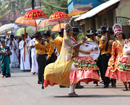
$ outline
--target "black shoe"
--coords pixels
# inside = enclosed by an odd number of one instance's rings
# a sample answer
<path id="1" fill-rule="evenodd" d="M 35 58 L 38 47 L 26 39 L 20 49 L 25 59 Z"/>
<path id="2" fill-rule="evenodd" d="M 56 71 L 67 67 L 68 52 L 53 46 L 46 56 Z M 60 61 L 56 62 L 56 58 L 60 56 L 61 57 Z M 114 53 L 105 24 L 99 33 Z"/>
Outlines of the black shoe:
<path id="1" fill-rule="evenodd" d="M 100 84 L 104 84 L 104 81 L 102 80 L 101 79 Z"/>
<path id="2" fill-rule="evenodd" d="M 24 73 L 26 70 L 23 70 Z"/>
<path id="3" fill-rule="evenodd" d="M 42 81 L 38 81 L 38 84 L 42 84 Z"/>
<path id="4" fill-rule="evenodd" d="M 112 88 L 116 88 L 116 81 L 117 80 L 113 79 L 112 78 L 111 83 Z"/>
<path id="5" fill-rule="evenodd" d="M 98 83 L 99 82 L 95 81 L 92 83 L 96 85 L 94 86 L 98 86 Z"/>
<path id="6" fill-rule="evenodd" d="M 112 85 L 112 88 L 116 88 L 116 85 Z"/>
<path id="7" fill-rule="evenodd" d="M 32 70 L 26 70 L 26 72 L 30 72 Z"/>
<path id="8" fill-rule="evenodd" d="M 77 84 L 76 83 L 76 87 L 74 88 L 79 89 L 81 89 L 85 87 Z"/>
<path id="9" fill-rule="evenodd" d="M 59 85 L 60 88 L 66 88 L 66 86 Z"/>
<path id="10" fill-rule="evenodd" d="M 44 85 L 43 84 L 42 89 L 44 89 Z"/>
<path id="11" fill-rule="evenodd" d="M 109 84 L 105 84 L 104 87 L 104 88 L 108 88 L 109 86 Z"/>

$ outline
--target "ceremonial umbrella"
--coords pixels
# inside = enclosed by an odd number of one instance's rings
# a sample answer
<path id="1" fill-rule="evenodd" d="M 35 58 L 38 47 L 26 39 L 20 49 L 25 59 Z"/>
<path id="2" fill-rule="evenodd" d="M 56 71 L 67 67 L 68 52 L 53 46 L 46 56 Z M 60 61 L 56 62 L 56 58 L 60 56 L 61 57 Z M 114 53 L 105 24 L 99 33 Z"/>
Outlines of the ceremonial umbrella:
<path id="1" fill-rule="evenodd" d="M 15 31 L 19 28 L 16 24 L 12 23 L 8 23 L 10 24 L 6 24 L 0 27 L 0 34 L 4 34 L 8 32 L 6 31 Z"/>
<path id="2" fill-rule="evenodd" d="M 64 12 L 60 12 L 58 11 L 54 13 L 49 17 L 49 22 L 59 22 L 59 25 L 61 29 L 61 24 L 60 24 L 62 21 L 67 22 L 65 21 L 69 21 L 70 17 Z"/>
<path id="3" fill-rule="evenodd" d="M 56 25 L 52 28 L 52 30 L 50 31 L 55 32 L 59 32 L 61 28 L 65 28 L 65 27 L 64 23 L 61 23 Z"/>
<path id="4" fill-rule="evenodd" d="M 25 20 L 39 19 L 42 18 L 42 19 L 45 18 L 47 18 L 47 15 L 41 10 L 37 9 L 34 9 L 29 11 L 25 14 L 25 17 L 24 15 Z"/>
<path id="5" fill-rule="evenodd" d="M 20 16 L 22 17 L 17 18 L 15 22 L 17 24 L 19 24 L 25 26 L 29 25 L 33 26 L 37 26 L 37 24 L 34 20 L 28 21 L 24 21 L 24 16 Z"/>
<path id="6" fill-rule="evenodd" d="M 24 34 L 24 28 L 21 28 L 17 30 L 14 35 L 17 36 L 22 36 L 20 35 Z M 27 33 L 30 34 L 34 33 L 34 31 L 30 28 L 27 27 L 26 30 Z"/>
<path id="7" fill-rule="evenodd" d="M 46 19 L 47 17 L 47 16 L 42 10 L 36 9 L 35 9 L 28 11 L 24 16 L 24 20 L 25 22 L 29 22 L 34 21 L 38 19 Z M 35 25 L 36 27 L 36 33 L 37 31 L 37 25 Z"/>
<path id="8" fill-rule="evenodd" d="M 24 27 L 30 26 L 34 26 L 36 29 L 36 33 L 37 31 L 37 24 L 39 21 L 32 20 L 30 21 L 24 21 L 24 16 L 20 16 L 22 17 L 17 18 L 15 22 L 15 23 L 20 25 Z M 25 32 L 26 32 L 26 31 L 25 30 Z"/>
<path id="9" fill-rule="evenodd" d="M 38 26 L 38 28 L 48 27 L 51 26 L 55 26 L 53 25 L 57 24 L 59 23 L 57 21 L 53 22 L 49 22 L 49 19 L 46 19 L 42 20 Z"/>
<path id="10" fill-rule="evenodd" d="M 67 21 L 71 18 L 64 12 L 58 12 L 58 11 L 54 13 L 49 17 L 49 22 L 56 22 L 59 21 L 57 22 L 62 21 Z"/>

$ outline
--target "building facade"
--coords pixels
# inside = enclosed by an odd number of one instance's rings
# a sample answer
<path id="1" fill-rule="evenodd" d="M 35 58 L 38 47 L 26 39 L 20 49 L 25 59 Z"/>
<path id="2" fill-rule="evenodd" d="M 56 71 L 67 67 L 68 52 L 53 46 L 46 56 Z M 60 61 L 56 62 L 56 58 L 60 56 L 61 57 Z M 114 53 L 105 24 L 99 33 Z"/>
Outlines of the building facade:
<path id="1" fill-rule="evenodd" d="M 76 21 L 78 24 L 82 29 L 84 33 L 82 34 L 86 35 L 86 31 L 91 27 L 94 27 L 95 29 L 96 30 L 100 28 L 102 24 L 103 25 L 107 27 L 111 27 L 114 25 L 112 24 L 119 23 L 122 25 L 124 32 L 126 36 L 126 38 L 130 38 L 130 21 L 129 23 L 130 17 L 130 11 L 129 13 L 130 7 L 130 0 L 119 0 L 119 2 L 115 2 L 117 3 L 111 5 L 107 8 L 104 9 L 95 15 L 89 18 L 87 18 Z"/>

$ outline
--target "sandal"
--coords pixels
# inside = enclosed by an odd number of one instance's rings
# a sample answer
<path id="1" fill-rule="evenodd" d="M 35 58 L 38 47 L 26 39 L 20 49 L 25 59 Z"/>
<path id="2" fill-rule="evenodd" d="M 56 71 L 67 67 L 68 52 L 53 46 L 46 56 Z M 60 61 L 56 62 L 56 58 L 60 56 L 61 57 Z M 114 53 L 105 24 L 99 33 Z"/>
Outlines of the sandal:
<path id="1" fill-rule="evenodd" d="M 33 72 L 32 75 L 35 75 L 35 72 Z"/>
<path id="2" fill-rule="evenodd" d="M 74 92 L 75 96 L 78 97 L 80 96 Z"/>
<path id="3" fill-rule="evenodd" d="M 2 75 L 2 78 L 4 78 L 4 75 Z"/>
<path id="4" fill-rule="evenodd" d="M 124 88 L 123 91 L 128 91 L 128 88 Z"/>
<path id="5" fill-rule="evenodd" d="M 79 97 L 78 94 L 77 95 L 74 91 L 73 93 L 69 93 L 69 97 Z"/>

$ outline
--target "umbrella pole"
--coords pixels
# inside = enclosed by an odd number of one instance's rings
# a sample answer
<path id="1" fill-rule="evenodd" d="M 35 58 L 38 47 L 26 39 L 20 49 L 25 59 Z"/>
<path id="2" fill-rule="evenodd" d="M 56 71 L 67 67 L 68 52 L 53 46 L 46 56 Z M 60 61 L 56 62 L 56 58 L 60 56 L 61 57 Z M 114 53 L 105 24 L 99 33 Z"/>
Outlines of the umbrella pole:
<path id="1" fill-rule="evenodd" d="M 61 30 L 61 22 L 59 20 L 59 27 Z"/>
<path id="2" fill-rule="evenodd" d="M 37 31 L 37 26 L 35 26 L 36 28 L 36 33 Z"/>
<path id="3" fill-rule="evenodd" d="M 13 34 L 12 31 L 11 29 L 11 34 Z"/>
<path id="4" fill-rule="evenodd" d="M 7 32 L 6 30 L 6 34 L 9 38 L 9 36 Z"/>
<path id="5" fill-rule="evenodd" d="M 24 39 L 25 37 L 24 41 L 25 43 L 26 39 L 26 26 L 24 29 Z M 25 45 L 24 47 L 24 62 L 25 60 Z"/>

